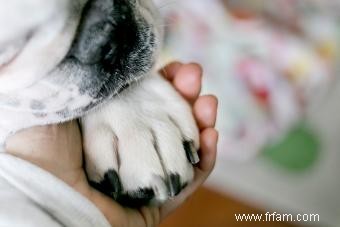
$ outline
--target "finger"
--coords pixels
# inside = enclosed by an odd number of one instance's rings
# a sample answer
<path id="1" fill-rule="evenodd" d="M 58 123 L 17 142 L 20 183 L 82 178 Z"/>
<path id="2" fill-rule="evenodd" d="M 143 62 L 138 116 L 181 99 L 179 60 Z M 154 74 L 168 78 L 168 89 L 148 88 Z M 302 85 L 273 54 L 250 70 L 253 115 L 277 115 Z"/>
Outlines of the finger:
<path id="1" fill-rule="evenodd" d="M 177 208 L 192 195 L 194 191 L 195 191 L 200 187 L 210 174 L 213 169 L 215 164 L 217 148 L 218 133 L 214 128 L 209 128 L 202 131 L 201 136 L 201 148 L 200 155 L 201 161 L 199 165 L 195 169 L 195 177 L 193 182 L 186 188 L 174 199 L 170 201 L 165 203 L 160 209 L 160 215 L 162 220 L 171 213 Z"/>
<path id="2" fill-rule="evenodd" d="M 202 96 L 198 98 L 193 107 L 193 112 L 197 122 L 199 129 L 202 130 L 206 128 L 214 128 L 215 126 L 217 115 L 218 101 L 216 97 L 211 95 L 206 95 L 208 96 Z"/>
<path id="3" fill-rule="evenodd" d="M 125 209 L 115 202 L 110 198 L 100 192 L 95 190 L 91 188 L 91 192 L 89 197 L 88 195 L 88 197 L 92 203 L 96 205 L 96 206 L 103 214 L 106 218 L 109 223 L 113 226 L 128 226 L 127 220 L 127 216 L 133 216 L 136 220 L 141 227 L 142 220 L 139 220 L 137 214 Z"/>
<path id="4" fill-rule="evenodd" d="M 201 145 L 201 149 L 199 151 L 199 156 L 201 157 L 201 161 L 196 167 L 208 176 L 211 172 L 213 169 L 215 165 L 217 148 L 218 136 L 218 131 L 213 128 L 207 128 L 201 132 L 200 141 Z"/>
<path id="5" fill-rule="evenodd" d="M 159 208 L 154 206 L 149 206 L 147 207 L 143 207 L 139 209 L 139 211 L 145 221 L 145 226 L 149 227 L 150 226 L 155 227 L 159 225 L 161 221 L 160 218 L 159 212 Z M 132 226 L 135 227 L 135 225 Z"/>
<path id="6" fill-rule="evenodd" d="M 174 77 L 173 82 L 174 86 L 189 103 L 193 104 L 198 97 L 200 93 L 202 84 L 202 75 L 203 71 L 199 64 L 192 63 L 181 66 Z"/>
<path id="7" fill-rule="evenodd" d="M 89 194 L 88 192 L 85 196 L 90 199 L 90 201 L 96 205 L 97 207 L 103 214 L 111 225 L 112 226 L 140 227 L 158 226 L 161 220 L 160 217 L 160 212 L 159 207 L 155 206 L 142 207 L 138 209 L 134 209 L 122 206 L 113 200 L 109 197 L 92 188 L 91 188 Z"/>
<path id="8" fill-rule="evenodd" d="M 158 72 L 166 79 L 170 81 L 174 81 L 173 80 L 178 71 L 182 66 L 183 64 L 179 62 L 175 61 L 175 62 L 170 63 L 164 67 Z"/>
<path id="9" fill-rule="evenodd" d="M 151 208 L 141 208 L 139 211 L 138 209 L 124 208 L 109 197 L 93 189 L 91 195 L 89 198 L 99 209 L 104 215 L 108 221 L 112 226 L 140 227 L 156 226 L 153 223 L 159 223 L 159 211 L 158 209 L 150 207 Z"/>
<path id="10" fill-rule="evenodd" d="M 199 187 L 204 183 L 207 178 L 211 173 L 215 165 L 216 160 L 217 148 L 218 136 L 218 132 L 213 128 L 209 128 L 202 131 L 200 137 L 201 148 L 199 152 L 200 160 L 201 158 L 200 163 L 196 166 L 195 171 L 195 175 L 194 180 L 187 188 L 184 192 L 184 199 L 191 195 Z"/>

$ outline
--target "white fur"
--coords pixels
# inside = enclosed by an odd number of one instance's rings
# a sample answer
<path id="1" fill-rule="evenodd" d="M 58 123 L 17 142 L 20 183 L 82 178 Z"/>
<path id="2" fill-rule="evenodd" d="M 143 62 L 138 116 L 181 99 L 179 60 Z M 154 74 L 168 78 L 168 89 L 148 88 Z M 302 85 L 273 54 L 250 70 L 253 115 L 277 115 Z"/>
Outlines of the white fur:
<path id="1" fill-rule="evenodd" d="M 140 188 L 151 187 L 157 193 L 157 199 L 163 201 L 168 198 L 168 192 L 166 186 L 159 178 L 166 179 L 172 172 L 181 175 L 182 184 L 189 182 L 193 179 L 193 170 L 192 165 L 187 159 L 182 143 L 184 138 L 188 140 L 193 140 L 197 151 L 199 144 L 198 131 L 189 106 L 175 91 L 172 86 L 158 75 L 153 75 L 134 88 L 125 92 L 119 97 L 95 112 L 89 114 L 82 119 L 82 129 L 84 137 L 85 158 L 90 161 L 87 166 L 87 173 L 92 180 L 100 180 L 108 169 L 115 169 L 120 176 L 125 192 L 135 191 Z M 158 151 L 155 150 L 155 138 L 158 143 Z M 174 124 L 171 119 L 178 123 Z"/>
<path id="2" fill-rule="evenodd" d="M 6 47 L 10 46 L 19 42 L 25 43 L 21 49 L 17 50 L 16 57 L 12 63 L 0 69 L 0 92 L 6 93 L 24 88 L 39 80 L 52 70 L 65 56 L 69 49 L 75 34 L 79 20 L 82 7 L 87 0 L 67 1 L 69 0 L 14 0 L 8 1 L 0 0 L 0 50 L 6 51 Z"/>
<path id="3" fill-rule="evenodd" d="M 193 178 L 193 168 L 187 159 L 182 142 L 186 140 L 194 142 L 194 150 L 199 148 L 199 138 L 198 131 L 189 106 L 168 82 L 155 73 L 120 94 L 111 101 L 106 103 L 81 119 L 84 141 L 86 167 L 90 180 L 100 182 L 108 170 L 116 170 L 126 193 L 140 189 L 150 187 L 154 189 L 157 201 L 164 201 L 170 196 L 165 182 L 169 174 L 178 174 L 181 178 L 182 184 L 190 182 Z M 62 119 L 56 112 L 70 106 L 75 109 L 91 101 L 91 97 L 79 94 L 78 87 L 73 88 L 73 81 L 69 81 L 70 69 L 57 70 L 53 71 L 69 50 L 79 22 L 82 9 L 87 0 L 0 0 L 0 150 L 4 151 L 2 146 L 9 135 L 21 129 L 33 126 L 61 122 L 69 119 Z M 138 0 L 140 12 L 148 23 L 155 24 L 155 9 L 149 0 Z M 45 117 L 36 117 L 39 112 L 30 107 L 32 100 L 37 100 L 44 103 L 47 113 Z M 156 30 L 156 40 L 161 40 L 161 31 Z M 12 105 L 19 100 L 19 105 Z"/>

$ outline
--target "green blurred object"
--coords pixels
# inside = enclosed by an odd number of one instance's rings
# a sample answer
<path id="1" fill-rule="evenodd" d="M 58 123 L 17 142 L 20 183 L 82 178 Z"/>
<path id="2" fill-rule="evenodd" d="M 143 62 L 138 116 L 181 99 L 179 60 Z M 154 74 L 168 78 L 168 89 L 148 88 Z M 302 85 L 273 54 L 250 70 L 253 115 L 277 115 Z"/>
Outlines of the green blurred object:
<path id="1" fill-rule="evenodd" d="M 262 153 L 265 159 L 269 159 L 272 163 L 292 172 L 301 172 L 309 169 L 314 166 L 320 154 L 321 148 L 320 142 L 318 138 L 313 131 L 304 124 L 300 124 L 293 129 L 279 142 L 275 144 L 271 144 L 265 147 Z"/>

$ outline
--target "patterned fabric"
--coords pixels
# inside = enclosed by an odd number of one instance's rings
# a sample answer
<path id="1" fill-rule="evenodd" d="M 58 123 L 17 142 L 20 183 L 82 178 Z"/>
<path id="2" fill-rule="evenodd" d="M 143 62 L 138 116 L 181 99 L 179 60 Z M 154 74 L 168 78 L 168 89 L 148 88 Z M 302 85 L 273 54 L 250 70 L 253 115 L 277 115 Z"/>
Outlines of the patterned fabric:
<path id="1" fill-rule="evenodd" d="M 164 18 L 164 25 L 166 29 L 165 40 L 165 48 L 162 55 L 163 63 L 175 59 L 186 61 L 196 61 L 203 65 L 205 71 L 204 92 L 217 94 L 220 100 L 218 127 L 221 132 L 219 151 L 224 158 L 242 160 L 251 157 L 258 153 L 265 144 L 278 139 L 306 115 L 310 106 L 322 100 L 334 80 L 335 65 L 337 58 L 337 43 L 339 32 L 335 7 L 331 1 L 305 1 L 283 0 L 274 1 L 254 0 L 226 0 L 228 10 L 220 0 L 189 0 L 172 2 L 168 0 L 159 0 L 159 7 Z"/>

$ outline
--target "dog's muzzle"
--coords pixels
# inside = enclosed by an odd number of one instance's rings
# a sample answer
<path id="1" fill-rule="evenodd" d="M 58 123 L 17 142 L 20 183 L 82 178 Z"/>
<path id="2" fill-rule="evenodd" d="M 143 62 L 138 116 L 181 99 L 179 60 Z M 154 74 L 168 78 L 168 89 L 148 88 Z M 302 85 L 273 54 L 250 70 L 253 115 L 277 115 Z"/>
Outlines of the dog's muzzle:
<path id="1" fill-rule="evenodd" d="M 145 77 L 149 73 L 153 66 L 155 61 L 155 55 L 158 46 L 154 28 L 151 22 L 146 20 L 139 6 L 134 4 L 134 0 L 90 0 L 85 7 L 78 28 L 77 33 L 67 56 L 59 67 L 61 70 L 66 69 L 73 75 L 72 83 L 77 83 L 80 93 L 90 95 L 95 101 L 91 104 L 95 105 L 116 95 L 124 90 L 131 85 Z"/>
<path id="2" fill-rule="evenodd" d="M 121 54 L 129 52 L 129 47 L 134 46 L 136 41 L 137 29 L 136 20 L 135 20 L 132 7 L 128 0 L 90 0 L 85 7 L 77 34 L 68 56 L 77 59 L 81 64 L 92 65 L 98 63 L 111 67 L 115 64 L 116 59 L 120 57 Z"/>

